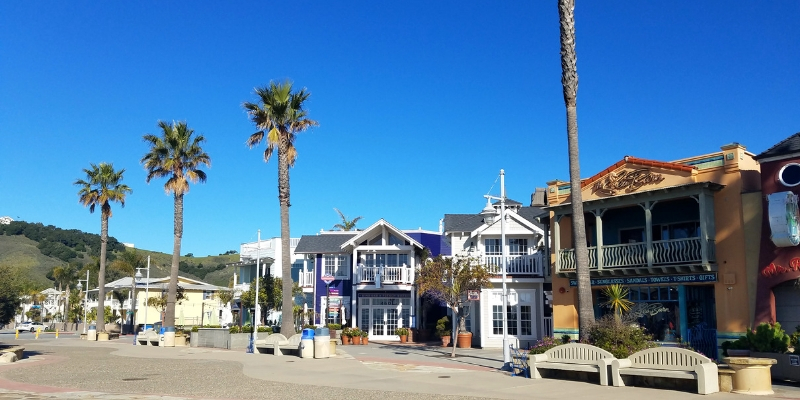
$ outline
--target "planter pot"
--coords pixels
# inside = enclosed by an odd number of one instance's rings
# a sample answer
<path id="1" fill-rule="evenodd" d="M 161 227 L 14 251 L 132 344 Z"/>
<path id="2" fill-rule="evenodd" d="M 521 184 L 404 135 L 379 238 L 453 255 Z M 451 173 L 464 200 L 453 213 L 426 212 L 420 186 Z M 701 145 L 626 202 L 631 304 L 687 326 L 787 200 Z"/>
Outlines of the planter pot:
<path id="1" fill-rule="evenodd" d="M 174 344 L 176 347 L 181 346 L 186 346 L 187 344 L 187 337 L 184 335 L 176 335 L 174 339 Z"/>
<path id="2" fill-rule="evenodd" d="M 342 345 L 350 345 L 352 342 L 352 340 L 350 336 L 341 336 L 342 340 Z"/>
<path id="3" fill-rule="evenodd" d="M 451 339 L 452 338 L 448 335 L 449 336 L 441 336 L 442 344 L 443 347 L 448 347 L 450 343 Z"/>
<path id="4" fill-rule="evenodd" d="M 457 336 L 457 347 L 460 348 L 471 348 L 472 346 L 472 335 L 471 331 L 466 333 L 459 333 Z"/>
<path id="5" fill-rule="evenodd" d="M 369 339 L 368 337 L 362 337 L 362 345 L 368 345 Z"/>
<path id="6" fill-rule="evenodd" d="M 190 346 L 193 347 L 197 347 L 197 346 L 199 339 L 199 333 L 197 332 L 191 332 L 190 335 Z"/>
<path id="7" fill-rule="evenodd" d="M 109 339 L 109 333 L 107 332 L 100 332 L 98 333 L 97 334 L 97 341 L 108 341 Z"/>
<path id="8" fill-rule="evenodd" d="M 728 348 L 727 353 L 729 357 L 749 357 L 750 355 L 750 350 L 733 349 L 729 349 Z"/>
<path id="9" fill-rule="evenodd" d="M 354 336 L 351 338 L 353 345 L 360 345 L 361 343 L 361 336 Z"/>
<path id="10" fill-rule="evenodd" d="M 778 362 L 771 367 L 771 378 L 785 380 L 800 381 L 800 355 L 776 353 L 767 353 L 751 352 L 752 357 L 771 359 L 774 359 Z"/>
<path id="11" fill-rule="evenodd" d="M 408 336 L 406 335 L 399 335 L 400 341 L 400 343 L 407 343 L 408 339 Z"/>
<path id="12" fill-rule="evenodd" d="M 105 324 L 105 331 L 109 333 L 121 333 L 121 327 L 119 324 L 113 323 L 107 323 L 109 324 Z"/>

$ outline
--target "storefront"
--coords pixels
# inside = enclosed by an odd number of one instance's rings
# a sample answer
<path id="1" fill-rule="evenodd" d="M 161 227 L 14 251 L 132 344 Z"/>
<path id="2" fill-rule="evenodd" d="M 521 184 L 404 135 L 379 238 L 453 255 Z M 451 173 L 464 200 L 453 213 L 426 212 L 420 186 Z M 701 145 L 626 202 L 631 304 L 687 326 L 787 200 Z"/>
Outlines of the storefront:
<path id="1" fill-rule="evenodd" d="M 368 330 L 371 338 L 375 340 L 391 340 L 395 338 L 397 328 L 412 326 L 411 316 L 413 309 L 412 301 L 410 292 L 358 292 L 358 301 L 359 318 L 358 326 L 363 330 Z"/>

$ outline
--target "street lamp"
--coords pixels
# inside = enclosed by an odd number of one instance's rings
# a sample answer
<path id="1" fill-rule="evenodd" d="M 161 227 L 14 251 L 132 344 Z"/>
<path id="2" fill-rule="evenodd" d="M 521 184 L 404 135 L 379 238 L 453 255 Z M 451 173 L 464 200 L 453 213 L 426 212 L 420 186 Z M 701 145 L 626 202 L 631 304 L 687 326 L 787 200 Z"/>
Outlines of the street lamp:
<path id="1" fill-rule="evenodd" d="M 146 278 L 146 293 L 144 302 L 145 312 L 143 331 L 145 331 L 147 326 L 147 313 L 149 306 L 147 306 L 147 301 L 149 298 L 149 283 L 150 261 L 150 257 L 148 254 L 147 263 L 147 267 L 143 268 L 139 267 L 136 272 L 135 277 L 136 282 L 140 282 L 143 276 L 141 272 L 142 269 L 146 269 L 147 273 Z M 134 326 L 135 324 L 135 312 L 134 314 Z M 133 300 L 136 300 L 135 295 Z"/>
<path id="2" fill-rule="evenodd" d="M 503 335 L 502 343 L 503 349 L 504 370 L 510 368 L 511 358 L 509 345 L 507 321 L 508 301 L 506 271 L 507 249 L 505 235 L 505 203 L 504 170 L 500 169 L 501 192 L 501 196 L 497 197 L 489 195 L 485 195 L 487 202 L 491 200 L 500 200 L 501 236 L 501 244 L 502 254 L 501 259 L 502 281 L 502 289 L 503 325 L 502 323 Z M 484 212 L 488 211 L 484 208 Z"/>
<path id="3" fill-rule="evenodd" d="M 80 282 L 86 282 L 86 288 L 84 300 L 84 311 L 83 326 L 84 334 L 88 333 L 87 332 L 87 320 L 86 322 L 87 314 L 88 301 L 89 279 L 89 271 L 87 268 L 87 275 L 85 280 L 78 279 L 78 283 L 76 287 L 79 291 L 82 290 L 83 286 Z"/>

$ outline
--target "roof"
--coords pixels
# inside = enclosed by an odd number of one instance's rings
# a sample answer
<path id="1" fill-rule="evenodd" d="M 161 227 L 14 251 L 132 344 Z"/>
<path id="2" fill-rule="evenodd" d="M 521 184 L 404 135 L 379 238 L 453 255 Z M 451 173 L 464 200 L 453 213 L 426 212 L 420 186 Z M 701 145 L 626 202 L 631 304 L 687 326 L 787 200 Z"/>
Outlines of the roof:
<path id="1" fill-rule="evenodd" d="M 317 235 L 303 235 L 297 245 L 294 251 L 297 254 L 337 253 L 342 251 L 341 246 L 346 242 L 360 233 L 361 232 L 355 232 L 351 233 L 324 233 Z"/>
<path id="2" fill-rule="evenodd" d="M 409 242 L 411 245 L 423 248 L 424 246 L 401 230 L 397 228 L 384 219 L 382 218 L 369 227 L 359 232 L 354 236 L 342 244 L 341 249 L 348 245 L 358 246 L 358 242 L 363 238 L 366 238 L 373 234 L 374 229 L 382 226 L 390 229 L 399 235 L 403 239 Z"/>
<path id="3" fill-rule="evenodd" d="M 484 219 L 482 215 L 478 214 L 445 214 L 444 221 L 444 232 L 471 232 L 483 225 Z M 539 207 L 520 207 L 516 213 L 518 215 L 524 219 L 543 229 L 542 224 L 537 221 L 536 217 L 548 213 Z M 508 212 L 514 212 L 510 210 Z"/>
<path id="4" fill-rule="evenodd" d="M 506 198 L 505 201 L 506 206 L 520 206 L 523 204 L 515 200 Z M 491 204 L 494 205 L 500 205 L 500 200 L 498 200 Z"/>
<path id="5" fill-rule="evenodd" d="M 762 160 L 760 159 L 775 157 L 797 153 L 800 153 L 800 131 L 791 136 L 776 144 L 767 150 L 759 154 L 754 158 L 757 160 Z"/>
<path id="6" fill-rule="evenodd" d="M 612 165 L 589 178 L 581 181 L 581 188 L 584 188 L 620 167 L 627 164 L 631 164 L 652 167 L 689 172 L 697 168 L 696 167 L 678 163 L 657 161 L 638 158 L 631 156 L 625 156 L 622 160 Z"/>
<path id="7" fill-rule="evenodd" d="M 228 289 L 223 287 L 218 286 L 197 280 L 181 276 L 180 275 L 178 285 L 184 289 L 195 290 L 213 290 Z M 159 278 L 152 277 L 148 279 L 144 278 L 135 281 L 137 290 L 143 288 L 147 287 L 151 289 L 167 289 L 169 285 L 169 276 L 165 277 Z M 104 284 L 107 290 L 113 290 L 117 288 L 124 289 L 131 288 L 133 281 L 133 277 L 124 277 L 117 280 Z M 95 291 L 99 288 L 95 288 L 91 291 Z"/>

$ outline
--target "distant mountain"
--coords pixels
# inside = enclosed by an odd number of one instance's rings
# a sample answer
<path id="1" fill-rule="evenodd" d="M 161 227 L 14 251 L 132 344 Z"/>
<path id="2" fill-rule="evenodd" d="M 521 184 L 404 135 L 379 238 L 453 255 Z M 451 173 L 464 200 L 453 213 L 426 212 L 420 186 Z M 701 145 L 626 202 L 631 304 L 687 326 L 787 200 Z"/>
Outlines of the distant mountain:
<path id="1" fill-rule="evenodd" d="M 95 271 L 100 250 L 100 236 L 73 229 L 67 230 L 50 225 L 20 221 L 0 224 L 0 263 L 20 267 L 34 284 L 39 287 L 53 287 L 53 281 L 48 277 L 55 266 L 71 263 L 80 267 L 87 266 Z M 233 274 L 233 268 L 225 265 L 239 261 L 239 254 L 227 254 L 218 256 L 198 257 L 181 257 L 180 267 L 181 275 L 221 286 L 227 286 Z M 134 249 L 144 257 L 150 256 L 150 277 L 164 277 L 169 275 L 172 255 L 146 250 Z M 109 262 L 122 252 L 126 251 L 126 247 L 115 238 L 109 237 L 107 247 Z M 107 271 L 107 281 L 119 278 L 119 271 Z"/>

